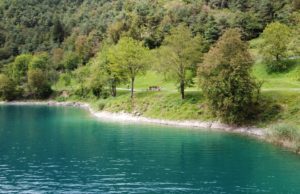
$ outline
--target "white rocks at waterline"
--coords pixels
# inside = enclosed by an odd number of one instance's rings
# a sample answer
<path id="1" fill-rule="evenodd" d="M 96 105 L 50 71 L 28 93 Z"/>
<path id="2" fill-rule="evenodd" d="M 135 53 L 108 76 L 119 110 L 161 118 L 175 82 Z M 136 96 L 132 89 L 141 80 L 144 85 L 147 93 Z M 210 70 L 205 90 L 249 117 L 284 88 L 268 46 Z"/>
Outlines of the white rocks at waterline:
<path id="1" fill-rule="evenodd" d="M 159 119 L 155 119 L 144 117 L 139 113 L 130 114 L 124 112 L 114 113 L 103 111 L 94 111 L 88 103 L 76 102 L 67 102 L 45 101 L 23 101 L 25 102 L 17 101 L 12 102 L 0 102 L 0 104 L 19 105 L 40 105 L 57 106 L 76 107 L 81 108 L 87 110 L 94 116 L 99 119 L 106 121 L 126 122 L 143 123 L 148 123 L 173 126 L 181 127 L 202 128 L 216 130 L 220 130 L 229 132 L 238 133 L 244 134 L 261 138 L 264 138 L 267 134 L 265 129 L 263 129 L 252 127 L 236 127 L 228 125 L 223 124 L 218 122 L 204 122 L 192 120 L 178 121 L 167 120 Z"/>

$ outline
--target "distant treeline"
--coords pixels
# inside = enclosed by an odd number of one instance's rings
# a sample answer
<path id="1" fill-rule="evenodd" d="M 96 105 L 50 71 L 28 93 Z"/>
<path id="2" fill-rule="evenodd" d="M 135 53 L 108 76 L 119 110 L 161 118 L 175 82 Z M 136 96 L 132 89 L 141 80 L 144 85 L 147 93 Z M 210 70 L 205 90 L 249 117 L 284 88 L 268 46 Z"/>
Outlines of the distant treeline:
<path id="1" fill-rule="evenodd" d="M 198 33 L 202 35 L 209 44 L 214 43 L 227 28 L 234 27 L 242 28 L 243 39 L 249 40 L 258 36 L 269 22 L 278 21 L 289 25 L 293 25 L 293 12 L 299 10 L 299 0 L 202 0 L 129 0 L 64 0 L 0 0 L 0 59 L 2 65 L 8 62 L 11 57 L 24 53 L 38 52 L 45 51 L 49 52 L 58 47 L 68 51 L 76 49 L 76 45 L 81 43 L 85 40 L 89 40 L 89 53 L 83 57 L 85 62 L 96 53 L 94 52 L 105 38 L 110 37 L 116 42 L 122 33 L 125 33 L 136 39 L 143 41 L 146 46 L 150 48 L 154 48 L 160 46 L 165 36 L 171 28 L 181 23 L 188 25 L 194 35 Z"/>

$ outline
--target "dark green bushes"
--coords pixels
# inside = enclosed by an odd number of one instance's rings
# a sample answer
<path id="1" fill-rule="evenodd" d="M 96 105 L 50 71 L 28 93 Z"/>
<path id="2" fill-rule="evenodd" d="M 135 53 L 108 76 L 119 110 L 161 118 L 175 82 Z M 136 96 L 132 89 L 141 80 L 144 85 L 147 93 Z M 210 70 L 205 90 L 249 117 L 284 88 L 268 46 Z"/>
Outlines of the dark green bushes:
<path id="1" fill-rule="evenodd" d="M 0 99 L 4 100 L 8 100 L 9 101 L 14 99 L 16 94 L 16 86 L 15 84 L 10 78 L 3 74 L 0 74 Z"/>
<path id="2" fill-rule="evenodd" d="M 47 79 L 45 79 L 45 74 L 42 70 L 38 69 L 33 69 L 28 71 L 28 95 L 33 98 L 38 99 L 43 99 L 47 98 L 51 95 L 52 91 L 51 87 Z"/>
<path id="3" fill-rule="evenodd" d="M 294 61 L 296 60 L 282 60 L 278 61 L 268 61 L 266 62 L 267 68 L 268 73 L 283 72 L 289 71 L 292 67 L 294 67 L 296 62 Z"/>

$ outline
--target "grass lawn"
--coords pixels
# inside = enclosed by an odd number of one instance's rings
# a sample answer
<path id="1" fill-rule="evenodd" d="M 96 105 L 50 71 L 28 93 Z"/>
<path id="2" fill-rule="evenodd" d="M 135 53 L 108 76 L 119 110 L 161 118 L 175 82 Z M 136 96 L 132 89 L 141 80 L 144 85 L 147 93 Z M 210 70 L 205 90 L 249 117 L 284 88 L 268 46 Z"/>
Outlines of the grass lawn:
<path id="1" fill-rule="evenodd" d="M 163 74 L 152 71 L 148 71 L 145 75 L 138 76 L 135 83 L 135 97 L 133 101 L 131 100 L 128 88 L 128 84 L 119 86 L 117 98 L 98 99 L 94 98 L 88 99 L 79 99 L 75 96 L 71 96 L 67 99 L 58 97 L 59 100 L 63 100 L 86 101 L 92 104 L 96 109 L 117 112 L 123 111 L 128 112 L 138 112 L 147 117 L 156 118 L 176 120 L 215 120 L 206 108 L 205 100 L 197 83 L 192 87 L 186 89 L 186 100 L 181 100 L 180 95 L 176 86 L 174 79 L 170 79 L 166 80 Z M 262 97 L 265 101 L 267 105 L 265 113 L 258 116 L 260 117 L 255 124 L 262 127 L 266 127 L 274 124 L 283 123 L 292 124 L 300 127 L 300 59 L 296 59 L 293 67 L 288 71 L 280 73 L 275 73 L 269 74 L 264 64 L 260 62 L 256 46 L 260 40 L 251 41 L 251 52 L 258 61 L 253 67 L 252 75 L 259 81 L 263 81 L 262 90 Z M 66 87 L 60 82 L 53 88 L 57 91 L 76 89 L 76 84 L 73 79 L 70 86 Z M 146 91 L 151 86 L 158 86 L 163 90 L 159 92 L 152 92 Z"/>

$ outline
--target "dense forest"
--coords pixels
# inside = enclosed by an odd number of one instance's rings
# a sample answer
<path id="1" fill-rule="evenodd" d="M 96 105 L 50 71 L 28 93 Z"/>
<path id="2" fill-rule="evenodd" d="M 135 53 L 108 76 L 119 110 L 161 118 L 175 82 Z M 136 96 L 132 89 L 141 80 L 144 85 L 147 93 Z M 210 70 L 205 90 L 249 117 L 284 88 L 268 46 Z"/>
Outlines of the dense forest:
<path id="1" fill-rule="evenodd" d="M 198 82 L 215 114 L 226 122 L 233 123 L 249 119 L 249 114 L 256 110 L 248 111 L 249 107 L 253 107 L 256 102 L 260 84 L 252 79 L 250 72 L 253 61 L 247 49 L 247 42 L 258 38 L 263 40 L 263 45 L 259 50 L 270 72 L 283 71 L 290 65 L 285 61 L 299 55 L 299 46 L 300 0 L 294 0 L 208 0 L 51 0 L 0 0 L 0 97 L 6 100 L 21 99 L 41 99 L 49 97 L 60 83 L 69 88 L 68 95 L 74 95 L 84 98 L 92 96 L 96 98 L 104 98 L 117 95 L 117 87 L 127 85 L 133 98 L 134 86 L 137 76 L 145 73 L 149 70 L 161 73 L 164 77 L 172 76 L 183 99 L 185 98 L 185 89 Z M 225 83 L 238 89 L 233 92 Z M 225 79 L 229 76 L 233 77 L 235 81 Z M 219 91 L 213 90 L 212 86 L 223 90 Z M 211 88 L 202 83 L 210 83 Z"/>
<path id="2" fill-rule="evenodd" d="M 235 27 L 242 29 L 243 39 L 248 40 L 259 36 L 267 24 L 274 21 L 278 21 L 293 26 L 295 17 L 294 15 L 300 6 L 299 0 L 263 0 L 259 2 L 252 0 L 175 0 L 171 1 L 163 0 L 146 0 L 138 1 L 128 0 L 124 1 L 120 0 L 66 0 L 62 1 L 54 0 L 30 0 L 26 1 L 16 0 L 1 0 L 0 5 L 0 14 L 1 18 L 0 25 L 0 59 L 3 64 L 12 60 L 13 57 L 23 53 L 30 53 L 46 51 L 50 53 L 55 51 L 54 49 L 60 48 L 66 51 L 72 51 L 81 50 L 77 47 L 87 47 L 88 52 L 82 57 L 85 64 L 91 56 L 93 56 L 101 44 L 105 39 L 110 38 L 116 43 L 120 35 L 125 33 L 137 40 L 143 41 L 146 46 L 152 49 L 160 46 L 165 36 L 171 28 L 181 23 L 187 24 L 194 36 L 199 33 L 204 37 L 208 44 L 214 43 L 226 28 Z"/>

